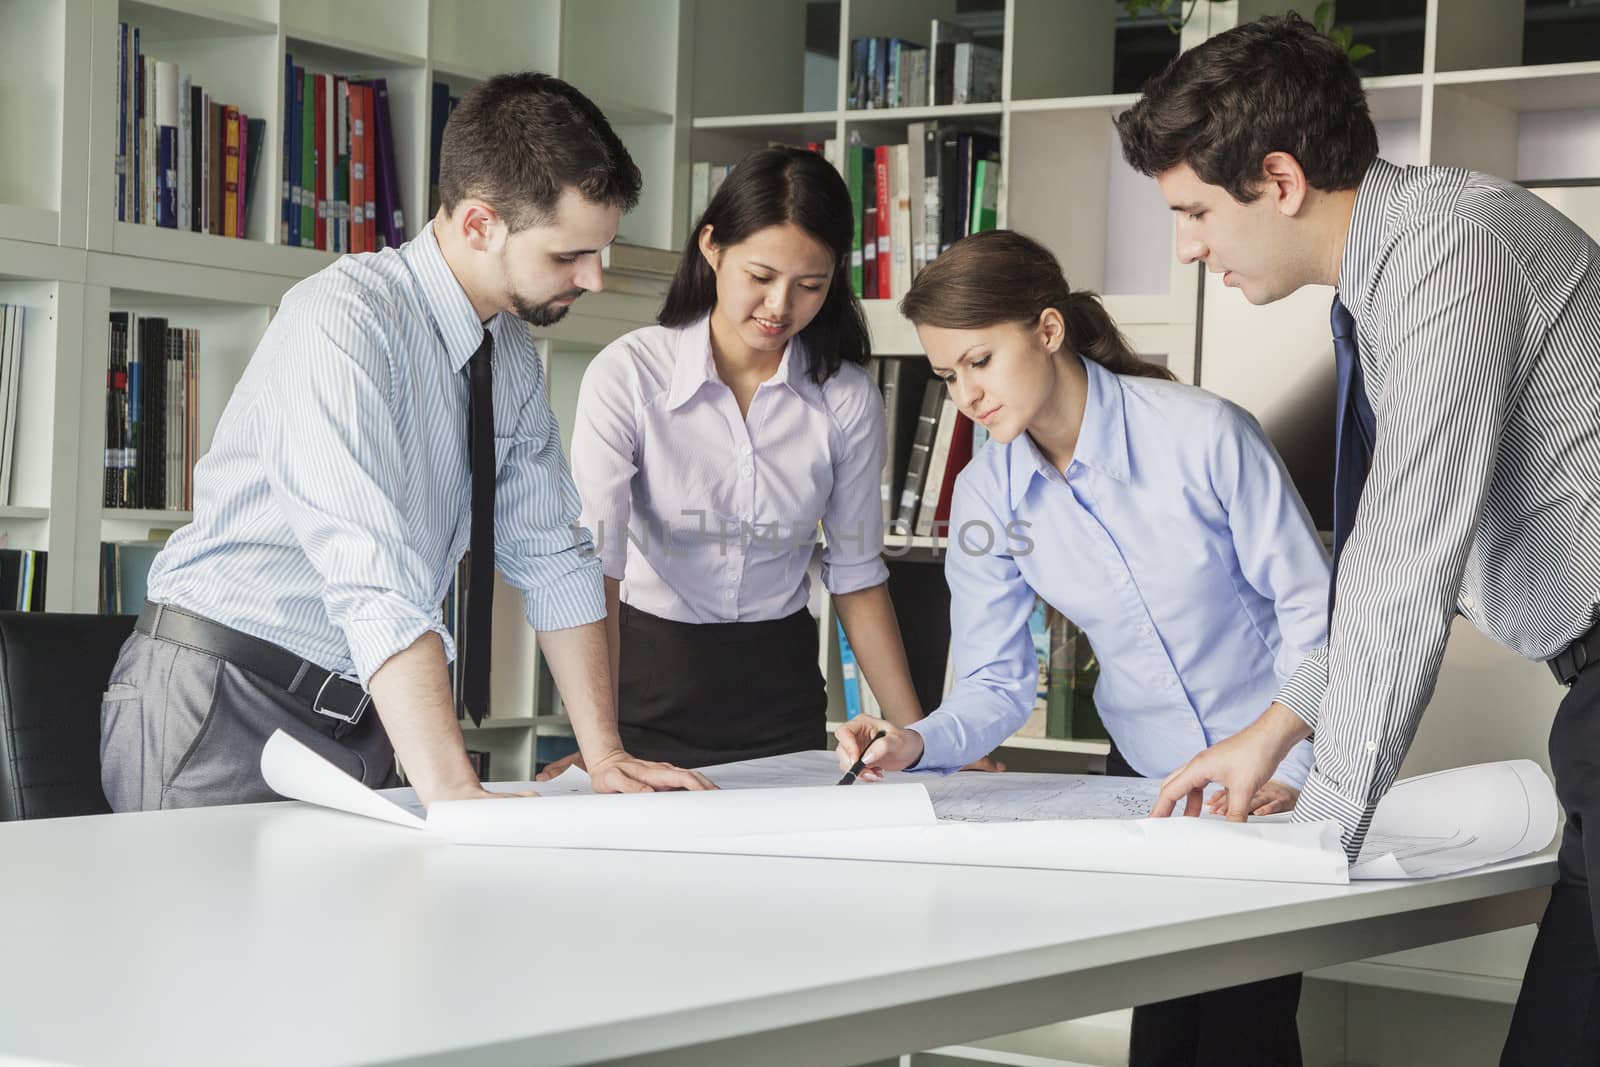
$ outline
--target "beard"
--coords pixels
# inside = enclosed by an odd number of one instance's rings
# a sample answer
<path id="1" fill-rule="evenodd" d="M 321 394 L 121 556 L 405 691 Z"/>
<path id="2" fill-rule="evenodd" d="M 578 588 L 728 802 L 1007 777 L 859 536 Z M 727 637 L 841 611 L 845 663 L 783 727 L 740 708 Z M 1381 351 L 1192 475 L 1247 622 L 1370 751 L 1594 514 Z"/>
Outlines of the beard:
<path id="1" fill-rule="evenodd" d="M 560 295 L 550 301 L 536 304 L 528 302 L 518 294 L 511 295 L 513 309 L 518 318 L 535 327 L 548 327 L 561 321 L 569 311 L 571 306 L 559 304 L 559 300 L 574 299 L 582 295 L 583 290 L 576 290 Z"/>

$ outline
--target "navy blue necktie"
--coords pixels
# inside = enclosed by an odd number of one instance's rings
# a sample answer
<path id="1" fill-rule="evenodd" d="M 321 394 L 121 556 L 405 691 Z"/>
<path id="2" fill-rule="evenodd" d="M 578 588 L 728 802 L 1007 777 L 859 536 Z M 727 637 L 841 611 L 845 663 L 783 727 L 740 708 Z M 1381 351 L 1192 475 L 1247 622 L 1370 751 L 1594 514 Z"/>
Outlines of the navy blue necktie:
<path id="1" fill-rule="evenodd" d="M 1340 556 L 1353 528 L 1358 504 L 1370 466 L 1375 438 L 1375 418 L 1365 392 L 1353 317 L 1336 294 L 1330 313 L 1337 368 L 1337 411 L 1333 527 L 1333 572 L 1330 584 L 1330 615 L 1332 607 Z"/>
<path id="2" fill-rule="evenodd" d="M 493 336 L 485 329 L 482 342 L 469 362 L 470 395 L 468 437 L 471 474 L 468 587 L 461 653 L 462 669 L 461 704 L 476 725 L 489 712 L 489 682 L 494 564 L 495 459 L 491 364 Z"/>

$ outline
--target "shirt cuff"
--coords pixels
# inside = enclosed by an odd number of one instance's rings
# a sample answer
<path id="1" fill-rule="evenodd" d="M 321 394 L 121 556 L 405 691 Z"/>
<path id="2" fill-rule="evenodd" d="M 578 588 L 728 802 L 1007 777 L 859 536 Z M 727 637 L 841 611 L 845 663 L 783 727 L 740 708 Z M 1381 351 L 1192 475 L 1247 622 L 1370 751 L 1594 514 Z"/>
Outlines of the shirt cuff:
<path id="1" fill-rule="evenodd" d="M 886 582 L 889 576 L 888 568 L 880 555 L 857 563 L 840 564 L 824 562 L 821 567 L 822 582 L 831 595 L 842 595 L 875 587 Z"/>
<path id="2" fill-rule="evenodd" d="M 590 558 L 578 566 L 546 581 L 539 588 L 527 590 L 525 594 L 526 618 L 535 631 L 567 629 L 602 620 L 607 616 L 601 565 L 597 559 Z"/>
<path id="3" fill-rule="evenodd" d="M 1349 862 L 1354 863 L 1359 856 L 1370 824 L 1375 806 L 1342 794 L 1332 780 L 1320 771 L 1312 769 L 1292 815 L 1293 822 L 1333 821 L 1339 826 L 1341 842 Z"/>
<path id="4" fill-rule="evenodd" d="M 364 604 L 340 626 L 349 646 L 352 663 L 362 686 L 366 689 L 373 673 L 396 654 L 408 648 L 426 632 L 436 632 L 443 641 L 447 661 L 455 655 L 454 643 L 438 615 L 431 616 L 395 593 L 381 593 Z"/>
<path id="5" fill-rule="evenodd" d="M 1328 685 L 1326 650 L 1321 649 L 1303 659 L 1277 693 L 1275 701 L 1286 706 L 1314 730 L 1317 722 L 1319 708 Z"/>
<path id="6" fill-rule="evenodd" d="M 956 716 L 935 711 L 906 728 L 923 736 L 924 749 L 922 756 L 910 770 L 943 773 L 958 771 L 967 761 L 960 758 L 965 748 L 965 731 Z"/>

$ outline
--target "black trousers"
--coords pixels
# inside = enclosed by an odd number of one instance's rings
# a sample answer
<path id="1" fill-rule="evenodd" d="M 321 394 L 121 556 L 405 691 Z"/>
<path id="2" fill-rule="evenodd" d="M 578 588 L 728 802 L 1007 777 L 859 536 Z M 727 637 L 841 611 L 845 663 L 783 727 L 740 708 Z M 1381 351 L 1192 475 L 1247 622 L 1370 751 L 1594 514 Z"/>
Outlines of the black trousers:
<path id="1" fill-rule="evenodd" d="M 803 609 L 784 619 L 738 623 L 683 623 L 654 616 L 623 603 L 620 615 L 619 730 L 624 747 L 634 756 L 693 768 L 825 747 L 826 693 L 818 662 L 819 638 L 817 621 Z"/>
<path id="2" fill-rule="evenodd" d="M 1134 1007 L 1128 1067 L 1300 1067 L 1302 1061 L 1297 1022 L 1302 975 L 1293 974 Z M 1114 747 L 1106 760 L 1108 776 L 1139 777 Z"/>
<path id="3" fill-rule="evenodd" d="M 1600 664 L 1584 671 L 1559 707 L 1550 734 L 1549 755 L 1558 797 L 1567 817 L 1558 856 L 1558 878 L 1539 928 L 1502 1056 L 1501 1067 L 1555 1067 L 1600 1065 L 1600 959 L 1597 955 L 1596 915 L 1600 915 L 1600 902 L 1594 895 L 1600 885 L 1600 735 L 1600 668 Z"/>

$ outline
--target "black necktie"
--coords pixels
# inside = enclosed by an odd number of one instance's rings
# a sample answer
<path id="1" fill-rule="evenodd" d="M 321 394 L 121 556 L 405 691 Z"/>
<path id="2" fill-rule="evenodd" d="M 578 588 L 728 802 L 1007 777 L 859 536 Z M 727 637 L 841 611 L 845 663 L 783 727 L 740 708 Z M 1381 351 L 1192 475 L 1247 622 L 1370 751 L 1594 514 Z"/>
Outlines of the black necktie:
<path id="1" fill-rule="evenodd" d="M 1329 604 L 1331 614 L 1340 556 L 1353 528 L 1358 504 L 1370 466 L 1375 438 L 1375 419 L 1364 388 L 1354 318 L 1336 295 L 1330 313 L 1336 358 L 1337 382 L 1337 411 L 1334 492 L 1333 567 Z"/>
<path id="2" fill-rule="evenodd" d="M 493 337 L 486 329 L 481 343 L 469 362 L 470 398 L 468 418 L 468 437 L 471 472 L 471 521 L 469 539 L 470 564 L 462 668 L 461 703 L 476 725 L 489 711 L 489 685 L 494 564 L 494 525 L 495 461 L 491 358 Z"/>

